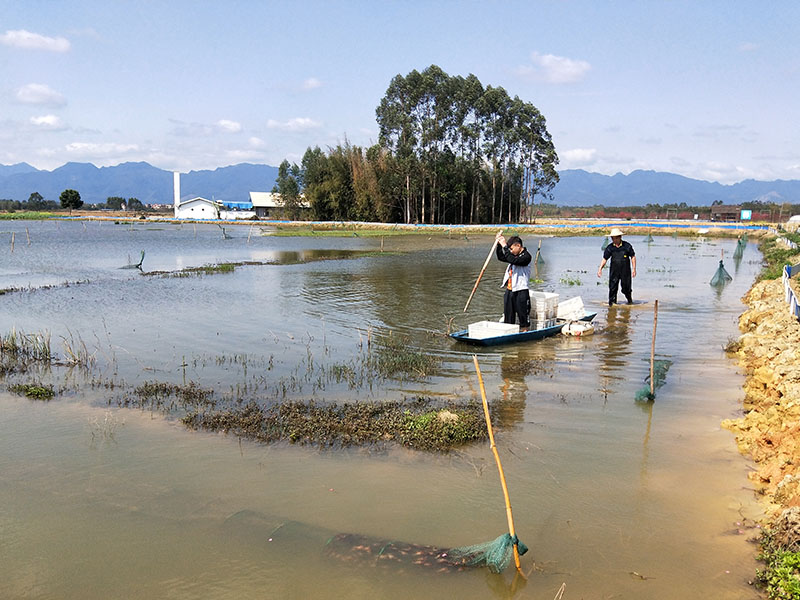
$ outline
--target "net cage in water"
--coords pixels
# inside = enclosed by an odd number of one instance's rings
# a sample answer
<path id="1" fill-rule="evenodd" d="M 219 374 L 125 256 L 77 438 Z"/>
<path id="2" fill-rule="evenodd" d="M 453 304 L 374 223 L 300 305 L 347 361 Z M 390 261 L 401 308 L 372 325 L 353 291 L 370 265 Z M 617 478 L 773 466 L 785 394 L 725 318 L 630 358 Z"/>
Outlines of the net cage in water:
<path id="1" fill-rule="evenodd" d="M 642 240 L 646 243 L 651 243 L 655 240 L 649 232 L 648 234 L 644 240 Z"/>
<path id="2" fill-rule="evenodd" d="M 710 286 L 718 287 L 723 286 L 732 281 L 732 277 L 729 274 L 724 267 L 722 260 L 719 260 L 719 265 L 715 273 L 710 282 Z"/>
<path id="3" fill-rule="evenodd" d="M 742 258 L 744 250 L 747 244 L 747 240 L 743 238 L 739 238 L 735 249 L 733 255 L 733 259 L 738 259 Z"/>
<path id="4" fill-rule="evenodd" d="M 602 250 L 605 250 L 609 243 L 609 239 L 606 237 L 604 237 L 603 240 L 601 247 Z"/>
<path id="5" fill-rule="evenodd" d="M 666 380 L 666 375 L 673 361 L 662 359 L 653 361 L 653 389 L 652 393 L 649 381 L 649 377 L 646 385 L 641 388 L 636 392 L 635 401 L 643 401 L 654 400 L 655 396 L 655 390 L 663 386 Z"/>

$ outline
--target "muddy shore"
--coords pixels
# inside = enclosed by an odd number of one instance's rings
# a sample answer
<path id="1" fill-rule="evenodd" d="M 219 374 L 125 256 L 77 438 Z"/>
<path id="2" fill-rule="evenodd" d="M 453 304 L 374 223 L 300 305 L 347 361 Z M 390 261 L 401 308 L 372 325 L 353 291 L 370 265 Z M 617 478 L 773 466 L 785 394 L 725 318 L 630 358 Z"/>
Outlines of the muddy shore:
<path id="1" fill-rule="evenodd" d="M 781 280 L 765 280 L 755 284 L 743 299 L 748 308 L 740 317 L 739 326 L 743 335 L 728 348 L 735 351 L 740 365 L 746 373 L 744 407 L 744 417 L 724 421 L 722 425 L 734 433 L 740 450 L 754 460 L 756 469 L 749 474 L 764 505 L 765 511 L 770 521 L 777 519 L 786 508 L 800 507 L 800 356 L 800 323 L 790 315 L 788 305 L 784 299 L 784 289 Z"/>

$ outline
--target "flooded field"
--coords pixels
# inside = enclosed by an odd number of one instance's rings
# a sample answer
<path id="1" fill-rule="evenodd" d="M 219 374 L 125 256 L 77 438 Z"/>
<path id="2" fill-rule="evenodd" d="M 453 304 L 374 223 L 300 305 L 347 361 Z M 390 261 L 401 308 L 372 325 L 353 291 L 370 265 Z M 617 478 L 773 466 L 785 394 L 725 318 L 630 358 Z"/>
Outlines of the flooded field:
<path id="1" fill-rule="evenodd" d="M 488 236 L 395 236 L 380 238 L 274 237 L 256 227 L 44 221 L 3 223 L 1 259 L 0 334 L 46 332 L 61 363 L 3 376 L 0 393 L 0 598 L 554 598 L 564 583 L 563 598 L 758 598 L 748 581 L 756 570 L 753 520 L 760 515 L 747 480 L 748 463 L 719 423 L 740 409 L 742 378 L 722 348 L 737 332 L 740 298 L 753 282 L 761 261 L 754 244 L 734 263 L 735 240 L 629 237 L 639 260 L 633 295 L 645 305 L 606 307 L 607 279 L 596 278 L 603 238 L 544 238 L 535 288 L 568 298 L 577 295 L 598 314 L 596 335 L 477 350 L 451 341 L 444 333 L 502 313 L 501 264 L 493 261 L 466 315 L 461 311 L 490 246 Z M 531 548 L 522 561 L 528 582 L 480 569 L 456 573 L 394 567 L 326 551 L 328 541 L 339 532 L 444 548 L 490 541 L 507 530 L 503 498 L 488 443 L 473 445 L 445 455 L 410 450 L 393 444 L 365 448 L 327 449 L 283 443 L 264 445 L 184 428 L 179 409 L 123 408 L 131 390 L 148 383 L 195 384 L 230 402 L 397 400 L 420 395 L 450 400 L 479 399 L 471 354 L 477 354 L 498 424 L 496 436 L 509 487 L 518 536 Z M 406 348 L 436 359 L 432 373 L 384 376 L 366 368 L 370 354 L 388 346 Z M 633 402 L 648 373 L 655 298 L 659 300 L 656 357 L 673 363 L 654 403 Z M 7 389 L 31 381 L 54 387 L 55 399 L 32 401 Z M 722 255 L 733 281 L 719 292 L 708 285 Z M 145 250 L 142 270 L 124 267 L 137 263 Z M 535 253 L 539 238 L 524 239 Z"/>

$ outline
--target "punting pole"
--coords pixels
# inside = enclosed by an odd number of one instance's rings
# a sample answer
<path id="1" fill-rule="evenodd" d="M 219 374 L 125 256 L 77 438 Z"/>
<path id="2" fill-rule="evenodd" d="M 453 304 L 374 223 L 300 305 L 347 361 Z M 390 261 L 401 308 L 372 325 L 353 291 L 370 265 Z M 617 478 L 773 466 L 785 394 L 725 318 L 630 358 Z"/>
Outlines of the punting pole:
<path id="1" fill-rule="evenodd" d="M 497 239 L 495 239 L 492 244 L 491 248 L 483 266 L 474 285 L 471 293 L 462 312 L 466 312 L 467 309 L 477 289 L 479 283 L 495 251 L 495 247 L 497 243 Z M 502 230 L 498 233 L 502 235 Z"/>

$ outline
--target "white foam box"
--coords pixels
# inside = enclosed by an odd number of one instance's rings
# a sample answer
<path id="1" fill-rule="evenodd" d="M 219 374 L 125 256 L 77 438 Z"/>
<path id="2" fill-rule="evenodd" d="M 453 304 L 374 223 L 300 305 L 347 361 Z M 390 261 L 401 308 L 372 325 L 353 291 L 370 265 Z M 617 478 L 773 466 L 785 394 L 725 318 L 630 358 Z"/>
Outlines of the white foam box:
<path id="1" fill-rule="evenodd" d="M 577 320 L 583 318 L 586 313 L 582 299 L 580 296 L 574 297 L 559 303 L 557 309 L 557 318 L 567 320 Z"/>
<path id="2" fill-rule="evenodd" d="M 531 301 L 531 313 L 536 320 L 556 319 L 558 305 L 559 293 L 541 292 L 530 290 L 529 293 Z"/>
<path id="3" fill-rule="evenodd" d="M 468 337 L 475 339 L 483 339 L 498 336 L 519 333 L 519 325 L 513 324 L 500 323 L 492 321 L 482 321 L 468 325 Z"/>
<path id="4" fill-rule="evenodd" d="M 551 327 L 555 325 L 556 321 L 555 319 L 544 319 L 542 320 L 531 320 L 531 324 L 530 326 L 531 330 L 538 330 L 547 328 Z"/>

